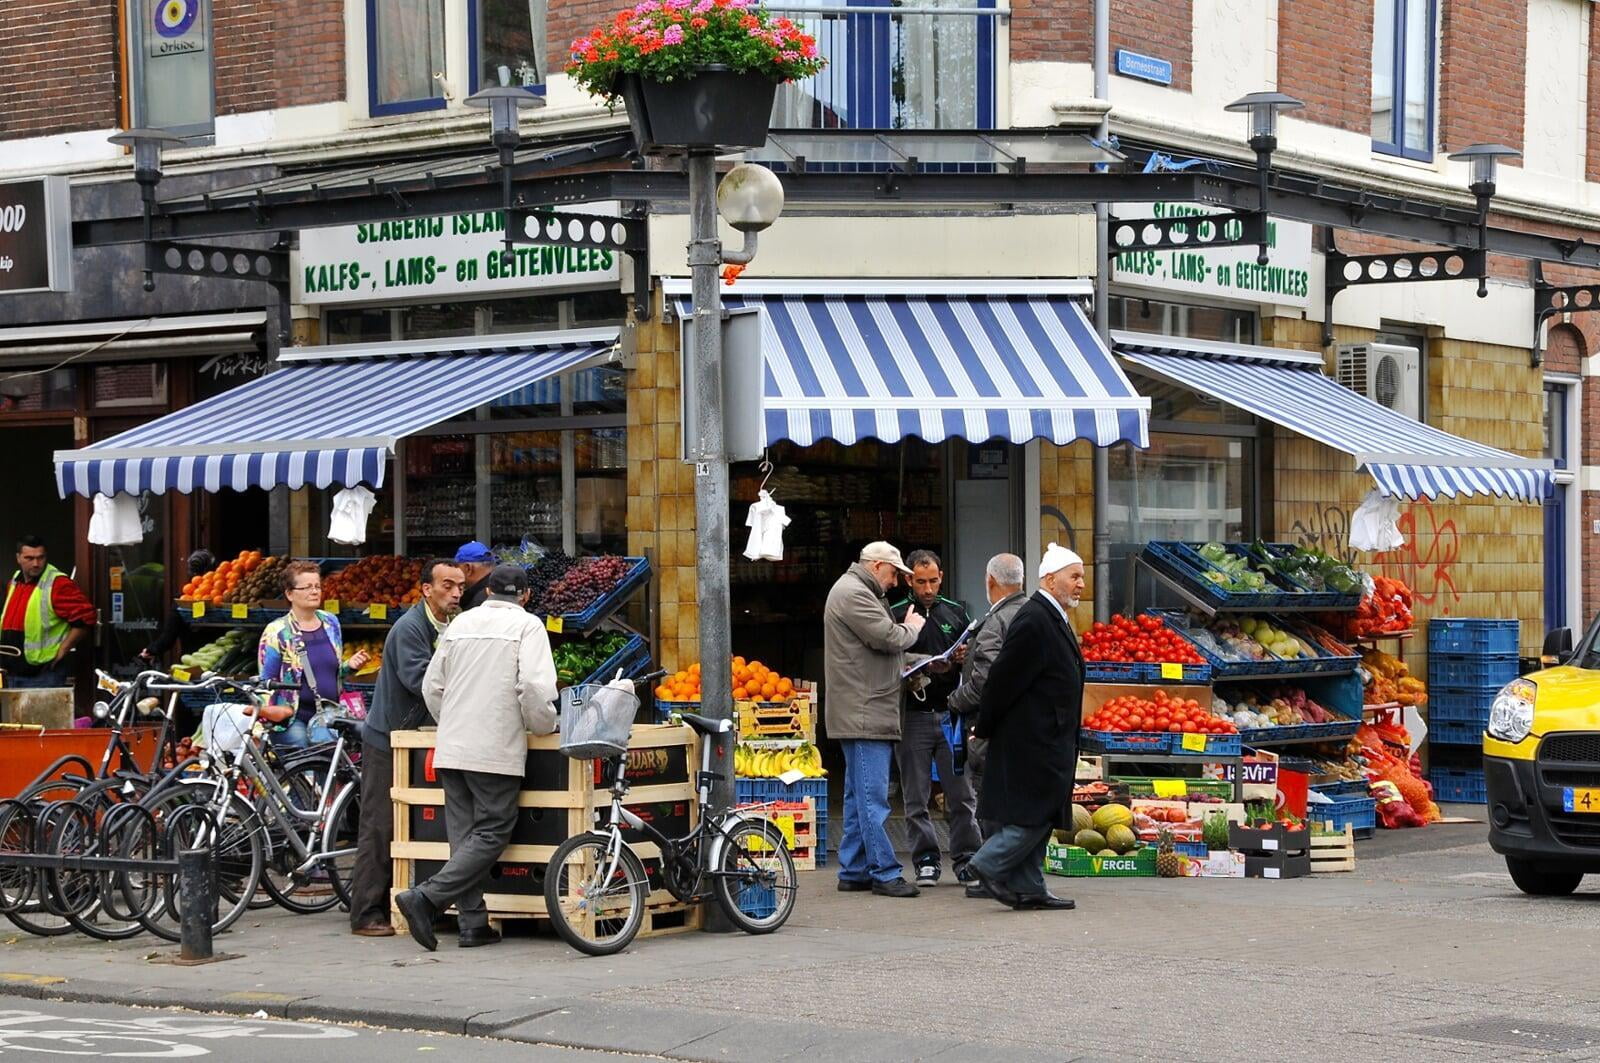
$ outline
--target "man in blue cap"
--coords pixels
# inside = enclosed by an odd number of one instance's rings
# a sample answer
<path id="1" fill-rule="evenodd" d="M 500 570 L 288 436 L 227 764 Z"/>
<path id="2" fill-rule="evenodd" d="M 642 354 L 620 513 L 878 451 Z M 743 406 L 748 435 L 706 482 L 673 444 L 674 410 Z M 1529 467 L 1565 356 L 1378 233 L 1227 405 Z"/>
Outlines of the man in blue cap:
<path id="1" fill-rule="evenodd" d="M 460 547 L 454 556 L 454 561 L 461 569 L 465 577 L 465 585 L 460 605 L 462 611 L 474 608 L 485 600 L 489 576 L 496 563 L 496 556 L 483 542 L 472 540 Z"/>

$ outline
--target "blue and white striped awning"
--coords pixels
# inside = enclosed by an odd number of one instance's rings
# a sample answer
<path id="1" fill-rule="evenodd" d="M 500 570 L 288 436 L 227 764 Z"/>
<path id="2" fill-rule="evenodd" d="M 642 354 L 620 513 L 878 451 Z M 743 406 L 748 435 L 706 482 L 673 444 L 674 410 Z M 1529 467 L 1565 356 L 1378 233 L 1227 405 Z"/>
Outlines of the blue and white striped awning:
<path id="1" fill-rule="evenodd" d="M 847 444 L 870 437 L 888 442 L 914 435 L 933 443 L 954 436 L 977 442 L 999 437 L 1018 444 L 1039 437 L 1062 445 L 1083 438 L 1105 447 L 1123 441 L 1147 447 L 1149 400 L 1137 394 L 1075 302 L 1065 295 L 859 294 L 723 294 L 726 308 L 763 307 L 762 346 L 766 363 L 764 405 L 767 442 L 789 440 L 805 446 L 827 437 Z M 677 299 L 679 316 L 689 317 L 690 302 L 686 296 Z"/>
<path id="2" fill-rule="evenodd" d="M 616 347 L 617 331 L 613 329 L 401 343 L 304 348 L 282 354 L 283 367 L 231 390 L 85 448 L 54 454 L 60 496 L 174 491 L 182 493 L 276 487 L 382 485 L 396 441 L 532 383 L 608 355 Z"/>
<path id="3" fill-rule="evenodd" d="M 1534 502 L 1543 501 L 1551 487 L 1553 465 L 1549 460 L 1527 459 L 1427 426 L 1360 395 L 1324 375 L 1320 354 L 1207 343 L 1130 333 L 1112 335 L 1118 352 L 1131 363 L 1165 380 L 1207 394 L 1354 457 L 1357 468 L 1366 468 L 1385 495 L 1408 498 L 1490 494 Z"/>

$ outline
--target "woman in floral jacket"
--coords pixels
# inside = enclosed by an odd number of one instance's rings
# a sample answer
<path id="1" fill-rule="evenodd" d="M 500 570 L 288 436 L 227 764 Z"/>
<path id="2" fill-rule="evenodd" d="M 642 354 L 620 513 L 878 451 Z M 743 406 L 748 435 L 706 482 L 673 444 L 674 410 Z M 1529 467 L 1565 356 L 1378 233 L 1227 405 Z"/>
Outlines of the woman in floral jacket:
<path id="1" fill-rule="evenodd" d="M 284 567 L 281 584 L 290 604 L 289 613 L 268 625 L 261 636 L 258 652 L 260 681 L 292 684 L 292 689 L 272 691 L 260 716 L 285 728 L 274 740 L 280 745 L 297 746 L 333 740 L 333 734 L 322 724 L 311 725 L 320 700 L 339 701 L 344 677 L 359 670 L 369 658 L 364 650 L 342 664 L 342 633 L 336 616 L 321 609 L 322 589 L 319 567 L 310 561 L 295 561 Z"/>

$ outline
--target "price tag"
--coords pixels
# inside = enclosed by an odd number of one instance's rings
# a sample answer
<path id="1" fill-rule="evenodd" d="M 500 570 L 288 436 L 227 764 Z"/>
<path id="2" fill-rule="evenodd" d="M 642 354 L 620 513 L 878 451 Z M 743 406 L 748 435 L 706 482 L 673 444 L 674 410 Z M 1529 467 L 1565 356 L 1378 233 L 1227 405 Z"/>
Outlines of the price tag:
<path id="1" fill-rule="evenodd" d="M 1172 798 L 1183 797 L 1187 795 L 1186 781 L 1181 779 L 1156 779 L 1152 781 L 1154 795 L 1158 798 Z"/>
<path id="2" fill-rule="evenodd" d="M 1203 734 L 1186 733 L 1181 736 L 1181 746 L 1185 751 L 1202 752 L 1206 751 L 1208 736 Z"/>
<path id="3" fill-rule="evenodd" d="M 340 612 L 341 608 L 341 602 L 337 599 L 327 599 L 324 603 L 323 608 L 325 611 L 336 614 Z"/>
<path id="4" fill-rule="evenodd" d="M 560 634 L 564 632 L 564 618 L 557 615 L 551 615 L 546 618 L 545 625 L 548 632 Z"/>
<path id="5" fill-rule="evenodd" d="M 1161 677 L 1165 680 L 1183 680 L 1183 667 L 1180 663 L 1163 662 L 1161 665 Z"/>
<path id="6" fill-rule="evenodd" d="M 114 566 L 109 569 L 109 586 L 111 591 L 119 591 L 123 590 L 123 580 L 124 568 L 121 566 Z"/>
<path id="7" fill-rule="evenodd" d="M 248 604 L 239 603 L 231 605 L 231 618 L 237 620 L 244 620 L 248 618 L 249 610 Z"/>
<path id="8" fill-rule="evenodd" d="M 192 617 L 198 619 L 204 617 L 206 612 L 206 602 L 197 600 L 192 603 L 191 609 Z"/>
<path id="9" fill-rule="evenodd" d="M 370 619 L 377 621 L 386 620 L 388 615 L 388 606 L 385 604 L 373 604 L 369 606 L 368 613 Z"/>

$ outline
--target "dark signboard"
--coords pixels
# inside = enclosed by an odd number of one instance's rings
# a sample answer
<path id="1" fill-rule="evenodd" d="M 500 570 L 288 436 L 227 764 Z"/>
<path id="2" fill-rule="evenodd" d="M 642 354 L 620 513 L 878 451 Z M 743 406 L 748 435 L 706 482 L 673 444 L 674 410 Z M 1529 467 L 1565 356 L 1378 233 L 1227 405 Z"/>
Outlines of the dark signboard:
<path id="1" fill-rule="evenodd" d="M 69 185 L 65 177 L 35 177 L 0 183 L 0 295 L 47 291 L 62 292 L 71 290 L 71 226 Z"/>

